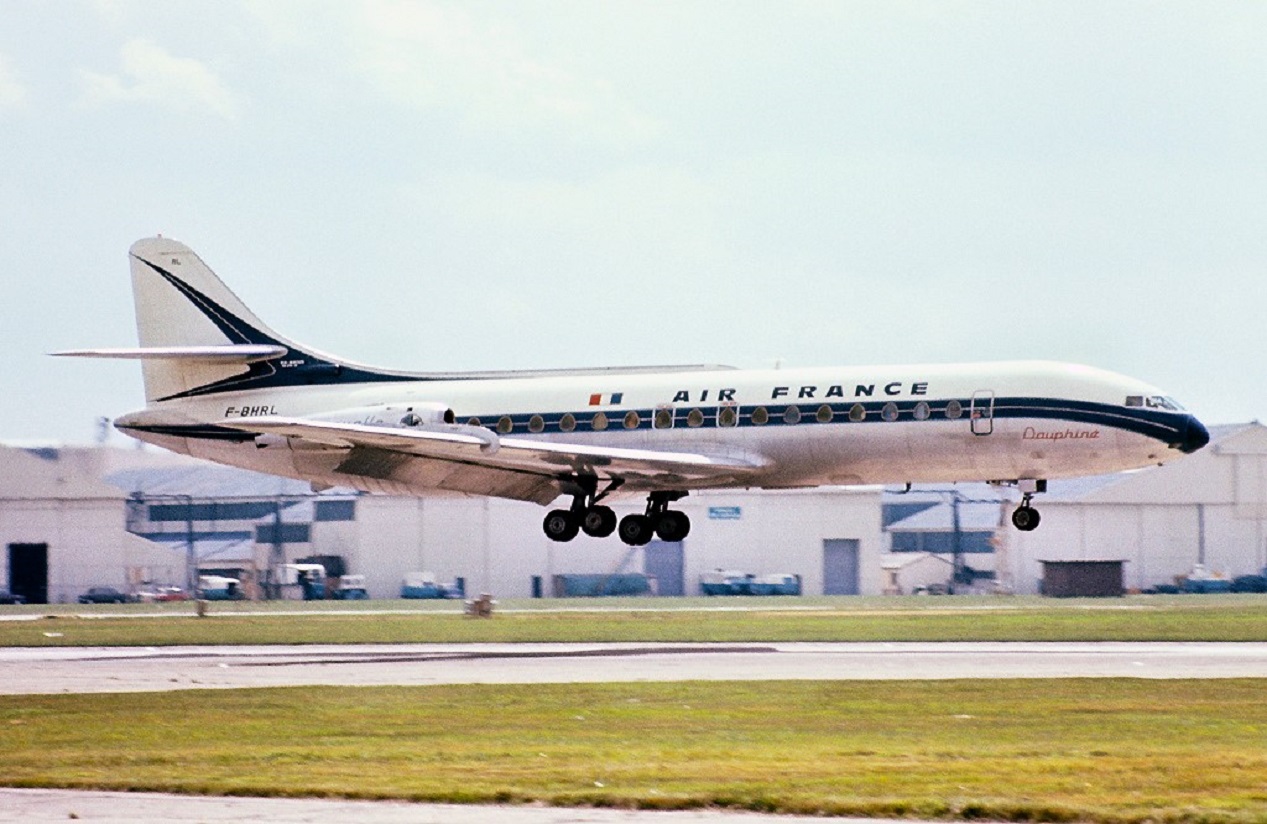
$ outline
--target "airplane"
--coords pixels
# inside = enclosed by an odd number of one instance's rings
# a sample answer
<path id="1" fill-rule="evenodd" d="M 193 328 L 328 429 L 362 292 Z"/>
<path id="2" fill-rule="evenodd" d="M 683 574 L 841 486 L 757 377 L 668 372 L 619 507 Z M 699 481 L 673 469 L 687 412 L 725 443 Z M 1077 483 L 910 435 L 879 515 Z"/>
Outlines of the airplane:
<path id="1" fill-rule="evenodd" d="M 129 254 L 140 347 L 64 351 L 54 355 L 141 360 L 147 407 L 115 420 L 118 430 L 163 448 L 238 467 L 309 481 L 316 491 L 338 486 L 394 495 L 463 493 L 550 504 L 563 497 L 571 500 L 543 518 L 543 531 L 554 542 L 616 534 L 628 545 L 684 540 L 691 528 L 688 515 L 670 506 L 694 490 L 983 481 L 1018 487 L 1022 500 L 1011 516 L 1016 529 L 1030 532 L 1041 522 L 1031 499 L 1053 478 L 1109 473 L 1160 464 L 1200 449 L 1210 441 L 1206 427 L 1167 394 L 1139 380 L 1092 367 L 1047 361 L 743 370 L 716 365 L 470 372 L 400 372 L 353 363 L 284 338 L 253 314 L 188 246 L 158 236 L 137 241 Z M 618 519 L 605 500 L 645 494 L 646 509 Z"/>

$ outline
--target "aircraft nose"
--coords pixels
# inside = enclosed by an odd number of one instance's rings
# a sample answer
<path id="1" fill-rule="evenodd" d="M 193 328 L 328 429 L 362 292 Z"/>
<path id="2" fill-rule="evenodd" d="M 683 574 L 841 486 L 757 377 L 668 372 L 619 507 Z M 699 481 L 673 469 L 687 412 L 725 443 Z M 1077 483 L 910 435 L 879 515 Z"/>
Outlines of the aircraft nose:
<path id="1" fill-rule="evenodd" d="M 1182 427 L 1180 440 L 1176 445 L 1185 455 L 1198 451 L 1209 443 L 1210 437 L 1208 430 L 1195 416 L 1188 415 Z"/>

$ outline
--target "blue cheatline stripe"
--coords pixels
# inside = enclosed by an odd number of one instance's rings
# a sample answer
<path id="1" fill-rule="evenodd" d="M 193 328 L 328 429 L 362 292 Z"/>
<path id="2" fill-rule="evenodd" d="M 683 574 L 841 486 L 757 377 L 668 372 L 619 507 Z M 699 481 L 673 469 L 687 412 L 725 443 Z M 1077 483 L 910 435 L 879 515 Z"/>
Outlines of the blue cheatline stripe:
<path id="1" fill-rule="evenodd" d="M 766 428 L 770 427 L 877 424 L 895 422 L 916 422 L 915 412 L 920 400 L 895 400 L 825 404 L 833 411 L 830 421 L 819 421 L 817 415 L 823 404 L 748 405 L 731 407 L 706 406 L 673 408 L 673 427 L 688 430 L 722 428 Z M 995 419 L 1034 419 L 1099 426 L 1129 431 L 1169 444 L 1181 439 L 1185 417 L 1180 413 L 1051 398 L 997 398 L 992 413 Z M 562 434 L 593 433 L 592 422 L 597 412 L 586 410 L 581 412 L 517 413 L 479 418 L 480 425 L 496 432 L 501 417 L 509 417 L 513 425 L 510 434 Z M 180 437 L 241 442 L 252 441 L 255 436 L 251 433 L 209 423 L 177 426 L 159 425 L 129 427 L 135 430 Z M 655 408 L 604 410 L 608 422 L 607 433 L 654 430 Z M 971 403 L 970 399 L 959 399 L 962 415 L 953 419 L 945 416 L 950 400 L 927 401 L 930 417 L 919 422 L 968 425 Z M 736 427 L 717 427 L 717 415 L 722 408 L 734 408 L 737 413 Z M 704 425 L 690 428 L 687 421 L 691 412 L 697 409 L 704 415 Z M 849 420 L 849 412 L 856 405 L 861 405 L 867 414 L 862 421 Z M 885 421 L 881 415 L 890 402 L 897 409 L 897 417 L 892 421 Z M 624 423 L 629 411 L 636 412 L 639 420 L 636 428 L 626 428 Z M 758 424 L 752 420 L 756 409 L 766 409 L 768 423 Z M 799 421 L 790 424 L 784 416 L 793 408 L 799 411 Z M 560 424 L 569 414 L 575 422 L 574 430 L 564 430 Z M 529 422 L 539 416 L 544 426 L 537 432 L 530 431 Z"/>
<path id="2" fill-rule="evenodd" d="M 829 421 L 818 421 L 821 403 L 735 405 L 738 427 L 774 427 L 810 425 L 906 422 L 916 421 L 915 410 L 920 403 L 928 404 L 929 416 L 924 422 L 968 423 L 972 399 L 956 399 L 962 411 L 958 418 L 948 418 L 945 412 L 952 402 L 948 399 L 926 401 L 904 400 L 833 403 L 825 404 L 833 412 Z M 1168 412 L 1065 399 L 1016 397 L 995 399 L 993 410 L 994 419 L 1029 418 L 1101 426 L 1129 431 L 1169 443 L 1180 439 L 1183 424 L 1181 413 Z M 509 417 L 513 425 L 511 434 L 567 434 L 596 431 L 590 425 L 597 412 L 586 410 L 578 412 L 516 413 L 479 417 L 480 425 L 495 431 L 502 417 Z M 609 422 L 605 432 L 628 432 L 655 429 L 654 418 L 658 408 L 603 410 Z M 674 428 L 690 429 L 731 428 L 716 426 L 720 406 L 682 406 L 672 408 Z M 701 427 L 689 427 L 688 417 L 693 410 L 700 410 L 705 420 Z M 862 421 L 852 421 L 848 415 L 856 404 L 867 413 Z M 751 419 L 756 409 L 766 409 L 768 422 L 759 425 Z M 637 413 L 639 421 L 637 427 L 625 428 L 624 421 L 630 411 Z M 883 420 L 883 411 L 891 402 L 898 413 L 892 421 Z M 529 430 L 529 420 L 539 416 L 544 427 L 535 433 Z M 559 424 L 568 415 L 576 422 L 573 430 L 563 430 Z M 799 410 L 799 420 L 790 424 L 784 417 L 791 408 Z"/>

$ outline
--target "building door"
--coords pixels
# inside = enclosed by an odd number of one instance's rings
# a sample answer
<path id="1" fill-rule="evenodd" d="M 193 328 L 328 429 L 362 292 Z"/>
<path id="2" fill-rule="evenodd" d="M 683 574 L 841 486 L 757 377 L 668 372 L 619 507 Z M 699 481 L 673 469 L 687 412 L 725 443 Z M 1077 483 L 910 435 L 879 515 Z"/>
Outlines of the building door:
<path id="1" fill-rule="evenodd" d="M 48 547 L 47 543 L 33 544 L 18 543 L 8 545 L 9 589 L 16 594 L 24 596 L 29 604 L 48 604 Z"/>
<path id="2" fill-rule="evenodd" d="M 859 582 L 859 539 L 824 539 L 823 544 L 823 595 L 860 595 Z"/>
<path id="3" fill-rule="evenodd" d="M 644 549 L 644 574 L 657 579 L 657 594 L 663 596 L 684 596 L 684 551 L 682 542 L 667 542 L 656 540 L 649 543 Z"/>

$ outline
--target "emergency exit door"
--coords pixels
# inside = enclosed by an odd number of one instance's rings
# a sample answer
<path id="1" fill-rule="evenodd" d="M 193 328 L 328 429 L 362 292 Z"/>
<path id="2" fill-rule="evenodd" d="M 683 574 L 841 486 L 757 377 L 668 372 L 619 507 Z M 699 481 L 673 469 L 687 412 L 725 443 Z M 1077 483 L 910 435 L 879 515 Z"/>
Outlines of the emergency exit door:
<path id="1" fill-rule="evenodd" d="M 988 435 L 993 433 L 993 424 L 995 396 L 993 390 L 977 390 L 972 397 L 970 412 L 971 429 L 974 435 Z"/>

